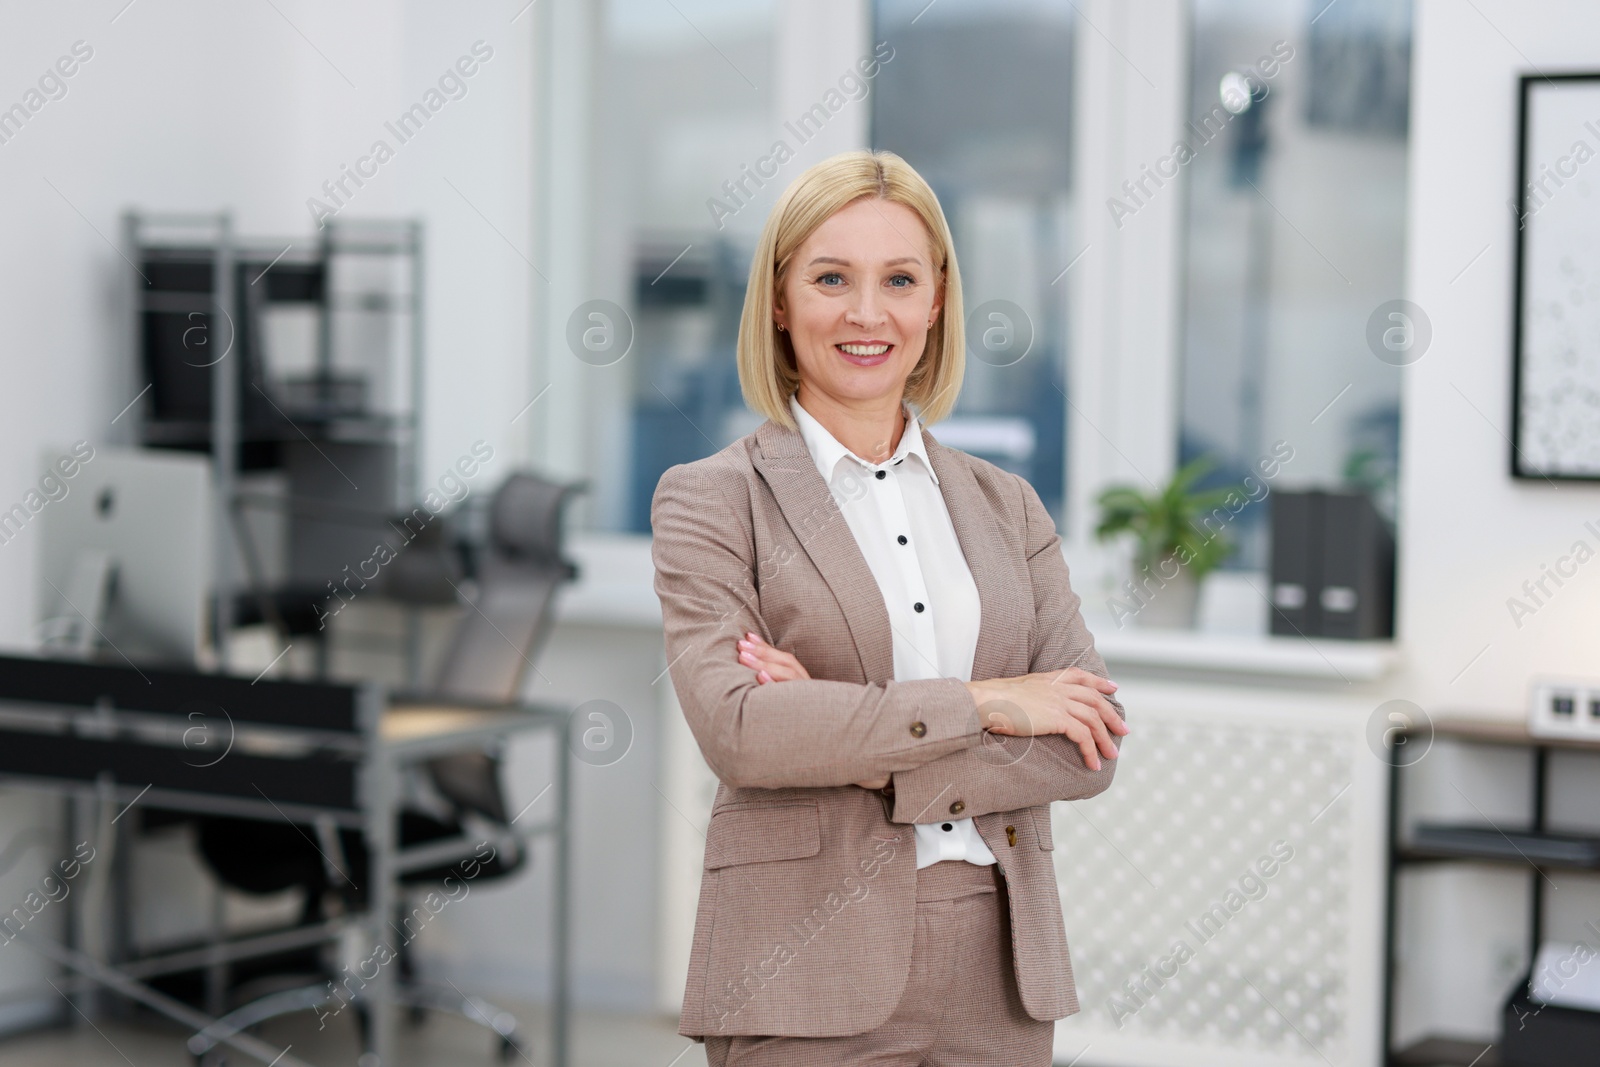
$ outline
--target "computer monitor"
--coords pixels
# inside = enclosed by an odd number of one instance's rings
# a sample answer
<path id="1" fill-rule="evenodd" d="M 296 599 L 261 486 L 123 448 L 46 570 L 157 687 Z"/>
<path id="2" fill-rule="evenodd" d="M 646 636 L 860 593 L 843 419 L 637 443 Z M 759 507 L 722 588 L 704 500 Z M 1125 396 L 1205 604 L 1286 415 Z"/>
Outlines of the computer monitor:
<path id="1" fill-rule="evenodd" d="M 72 479 L 62 479 L 67 494 L 46 504 L 35 519 L 39 534 L 38 641 L 44 653 L 131 662 L 136 665 L 204 666 L 210 659 L 208 600 L 212 584 L 212 524 L 215 518 L 209 464 L 203 457 L 182 453 L 98 446 Z M 46 450 L 45 469 L 65 452 Z"/>

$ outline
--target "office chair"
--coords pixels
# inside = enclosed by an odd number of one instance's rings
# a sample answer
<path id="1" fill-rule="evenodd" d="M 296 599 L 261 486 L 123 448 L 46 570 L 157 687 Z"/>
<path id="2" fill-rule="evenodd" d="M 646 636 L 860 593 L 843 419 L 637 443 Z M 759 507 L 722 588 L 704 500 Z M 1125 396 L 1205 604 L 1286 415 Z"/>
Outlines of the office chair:
<path id="1" fill-rule="evenodd" d="M 405 605 L 435 605 L 459 597 L 467 602 L 430 684 L 397 700 L 435 705 L 515 706 L 527 671 L 549 636 L 556 591 L 578 575 L 576 566 L 562 558 L 562 516 L 567 501 L 585 485 L 555 483 L 528 473 L 515 473 L 497 489 L 489 505 L 487 539 L 468 567 L 459 566 L 443 536 L 419 539 L 388 565 L 382 595 Z M 318 838 L 317 830 L 226 818 L 206 818 L 200 826 L 199 851 L 221 882 L 250 894 L 273 893 L 297 886 L 305 893 L 301 925 L 324 921 L 327 898 L 336 897 L 347 910 L 366 908 L 368 860 L 362 835 L 350 829 L 322 835 L 324 850 L 339 853 L 327 858 L 308 842 Z M 501 878 L 522 868 L 528 855 L 512 826 L 500 780 L 501 758 L 488 751 L 443 756 L 426 764 L 428 780 L 444 810 L 403 810 L 398 831 L 401 848 L 482 832 L 496 838 L 496 855 L 479 867 L 474 883 Z M 304 953 L 299 960 L 283 957 L 284 972 L 261 974 L 234 989 L 236 1001 L 249 992 L 260 993 L 218 1020 L 234 1031 L 286 1012 L 323 1007 L 332 970 L 318 959 L 308 969 Z M 480 999 L 416 979 L 408 941 L 398 944 L 398 996 L 418 1022 L 429 1009 L 451 1011 L 492 1029 L 499 1037 L 502 1060 L 520 1051 L 513 1017 Z M 407 889 L 439 885 L 454 869 L 447 865 L 402 874 L 400 916 L 406 916 Z M 203 1062 L 216 1042 L 198 1034 L 189 1047 Z M 475 579 L 474 595 L 460 593 L 463 571 Z M 357 1000 L 357 1021 L 366 1029 Z"/>

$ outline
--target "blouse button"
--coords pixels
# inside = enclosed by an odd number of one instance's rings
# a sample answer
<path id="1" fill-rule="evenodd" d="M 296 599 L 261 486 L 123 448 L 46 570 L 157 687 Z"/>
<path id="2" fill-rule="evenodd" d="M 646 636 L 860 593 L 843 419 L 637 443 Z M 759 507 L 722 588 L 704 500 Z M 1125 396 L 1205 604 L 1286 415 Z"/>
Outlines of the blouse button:
<path id="1" fill-rule="evenodd" d="M 900 545 L 905 545 L 909 542 L 905 535 L 899 535 L 897 540 Z"/>
<path id="2" fill-rule="evenodd" d="M 876 475 L 877 479 L 882 480 L 887 477 L 887 472 L 884 470 L 877 470 Z"/>
<path id="3" fill-rule="evenodd" d="M 916 602 L 914 605 L 914 610 L 919 613 L 923 612 L 925 609 L 925 605 L 921 602 Z"/>
<path id="4" fill-rule="evenodd" d="M 922 738 L 926 733 L 926 727 L 924 723 L 920 721 L 916 721 L 911 724 L 910 729 L 910 733 L 915 737 Z"/>
<path id="5" fill-rule="evenodd" d="M 957 800 L 951 805 L 949 810 L 952 815 L 960 815 L 965 809 L 966 806 L 963 800 Z"/>

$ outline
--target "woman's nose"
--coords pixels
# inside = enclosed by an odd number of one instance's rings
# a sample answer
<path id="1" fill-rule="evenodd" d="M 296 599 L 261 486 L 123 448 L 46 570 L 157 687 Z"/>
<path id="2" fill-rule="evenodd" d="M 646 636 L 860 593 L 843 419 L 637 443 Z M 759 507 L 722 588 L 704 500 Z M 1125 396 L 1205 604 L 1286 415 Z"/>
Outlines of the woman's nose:
<path id="1" fill-rule="evenodd" d="M 855 300 L 846 314 L 847 321 L 854 325 L 868 327 L 880 324 L 884 317 L 882 306 L 874 293 L 864 293 Z"/>

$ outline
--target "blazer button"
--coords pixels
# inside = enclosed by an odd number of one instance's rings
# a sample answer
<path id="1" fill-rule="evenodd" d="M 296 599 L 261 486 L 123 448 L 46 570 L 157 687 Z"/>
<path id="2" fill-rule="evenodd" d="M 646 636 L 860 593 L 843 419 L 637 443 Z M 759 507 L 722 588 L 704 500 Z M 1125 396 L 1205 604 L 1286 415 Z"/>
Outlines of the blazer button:
<path id="1" fill-rule="evenodd" d="M 911 724 L 910 728 L 910 732 L 914 737 L 921 738 L 926 734 L 926 727 L 924 723 L 920 721 L 916 721 Z"/>
<path id="2" fill-rule="evenodd" d="M 951 805 L 949 810 L 952 815 L 960 815 L 965 809 L 966 806 L 963 800 L 957 800 Z"/>

